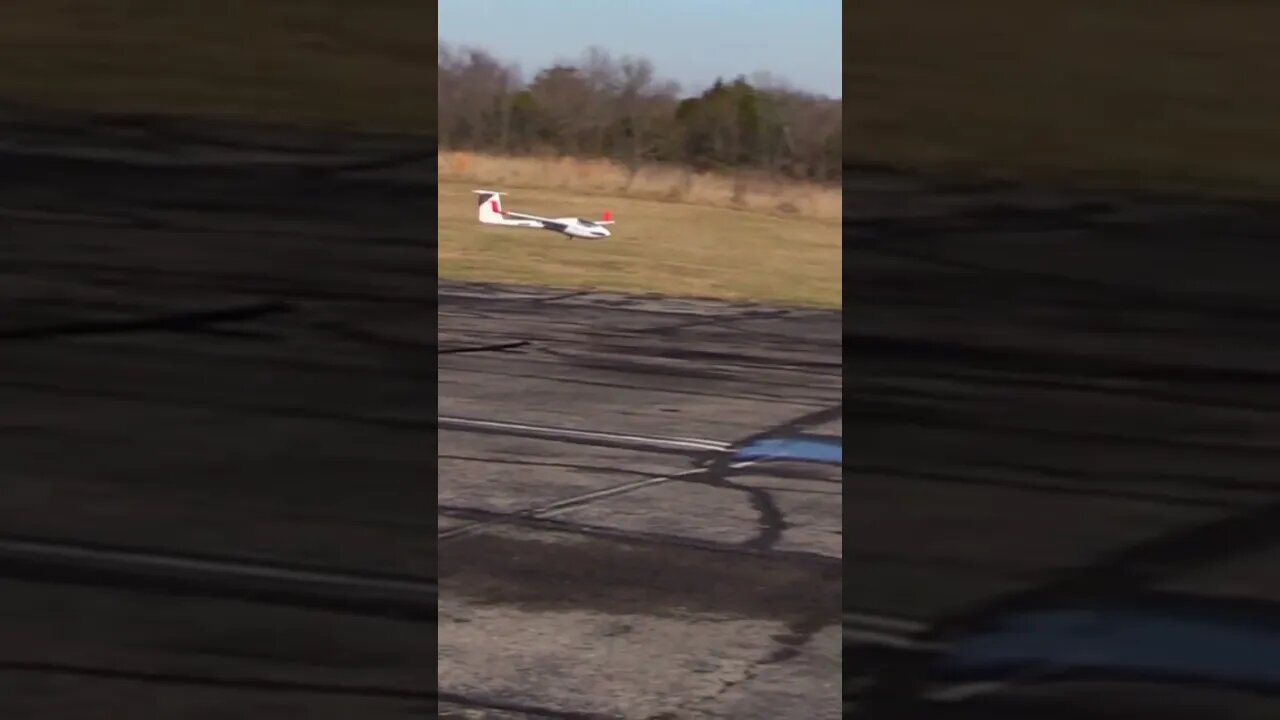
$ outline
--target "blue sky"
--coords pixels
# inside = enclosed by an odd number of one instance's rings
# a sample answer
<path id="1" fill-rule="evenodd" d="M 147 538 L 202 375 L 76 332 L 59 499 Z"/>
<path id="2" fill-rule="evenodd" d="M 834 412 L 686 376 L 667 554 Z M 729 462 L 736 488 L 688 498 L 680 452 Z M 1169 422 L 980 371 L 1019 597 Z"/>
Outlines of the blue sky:
<path id="1" fill-rule="evenodd" d="M 557 59 L 577 59 L 588 46 L 597 45 L 616 57 L 635 54 L 651 59 L 659 76 L 680 82 L 685 92 L 700 91 L 719 75 L 728 78 L 765 70 L 801 89 L 841 97 L 842 2 L 838 0 L 500 0 L 438 0 L 439 41 L 485 48 L 501 60 L 519 64 L 525 79 Z"/>

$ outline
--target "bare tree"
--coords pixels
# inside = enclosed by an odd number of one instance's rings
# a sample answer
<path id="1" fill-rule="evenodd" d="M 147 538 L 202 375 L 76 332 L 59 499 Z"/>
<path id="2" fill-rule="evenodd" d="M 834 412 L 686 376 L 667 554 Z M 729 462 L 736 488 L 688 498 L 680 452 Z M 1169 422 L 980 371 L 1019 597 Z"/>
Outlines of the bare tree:
<path id="1" fill-rule="evenodd" d="M 591 122 L 581 110 L 589 104 L 590 89 L 578 68 L 567 65 L 557 65 L 539 72 L 530 86 L 530 91 L 539 111 L 543 138 L 558 146 L 564 153 L 577 154 L 589 151 L 585 138 L 585 130 Z"/>
<path id="2" fill-rule="evenodd" d="M 607 52 L 593 45 L 585 52 L 579 66 L 582 78 L 586 88 L 586 97 L 582 112 L 584 123 L 590 135 L 590 153 L 602 156 L 608 154 L 609 134 L 617 116 L 616 104 L 620 82 L 619 68 Z"/>
<path id="3" fill-rule="evenodd" d="M 679 85 L 660 79 L 648 59 L 627 56 L 616 60 L 600 47 L 589 48 L 575 61 L 561 61 L 536 73 L 529 84 L 522 84 L 518 68 L 504 64 L 482 49 L 454 47 L 441 42 L 438 54 L 439 139 L 442 147 L 483 149 L 503 153 L 536 151 L 541 148 L 564 154 L 615 158 L 635 172 L 645 161 L 659 160 L 679 162 L 706 168 L 750 168 L 821 180 L 839 180 L 842 102 L 796 89 L 782 79 L 765 72 L 716 83 L 698 95 L 681 99 Z"/>
<path id="4" fill-rule="evenodd" d="M 486 51 L 475 48 L 454 49 L 442 43 L 439 56 L 440 64 L 438 98 L 440 105 L 440 142 L 442 147 L 464 147 L 476 149 L 484 147 L 503 149 L 507 146 L 509 137 L 510 107 L 512 91 L 518 84 L 517 71 L 512 67 L 502 64 Z"/>

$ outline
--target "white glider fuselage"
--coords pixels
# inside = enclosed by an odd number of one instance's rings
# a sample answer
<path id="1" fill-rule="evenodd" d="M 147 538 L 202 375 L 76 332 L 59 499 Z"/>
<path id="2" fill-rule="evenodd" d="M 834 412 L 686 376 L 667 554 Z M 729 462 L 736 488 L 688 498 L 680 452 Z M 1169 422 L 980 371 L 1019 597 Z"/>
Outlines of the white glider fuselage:
<path id="1" fill-rule="evenodd" d="M 478 197 L 478 220 L 484 224 L 550 230 L 572 237 L 586 239 L 602 239 L 610 237 L 611 232 L 604 226 L 614 224 L 611 217 L 607 212 L 604 220 L 598 221 L 587 220 L 575 217 L 550 218 L 506 211 L 502 209 L 500 196 L 506 193 L 486 190 L 474 190 Z"/>

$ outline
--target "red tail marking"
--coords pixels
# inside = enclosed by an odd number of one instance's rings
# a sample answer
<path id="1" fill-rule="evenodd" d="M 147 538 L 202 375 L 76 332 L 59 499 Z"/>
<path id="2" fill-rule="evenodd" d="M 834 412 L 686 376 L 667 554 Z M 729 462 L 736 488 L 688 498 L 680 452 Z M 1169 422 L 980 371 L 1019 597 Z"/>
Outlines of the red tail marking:
<path id="1" fill-rule="evenodd" d="M 499 200 L 495 200 L 491 201 L 491 205 L 492 211 L 501 215 L 500 204 Z"/>
<path id="2" fill-rule="evenodd" d="M 603 215 L 603 220 L 607 222 L 613 220 L 613 215 L 611 211 L 606 210 Z"/>

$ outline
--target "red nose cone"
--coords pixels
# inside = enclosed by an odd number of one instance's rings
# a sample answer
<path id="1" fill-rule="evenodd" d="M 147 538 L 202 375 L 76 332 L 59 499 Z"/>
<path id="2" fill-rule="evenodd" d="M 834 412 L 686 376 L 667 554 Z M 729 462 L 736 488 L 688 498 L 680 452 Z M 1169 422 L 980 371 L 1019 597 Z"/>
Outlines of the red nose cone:
<path id="1" fill-rule="evenodd" d="M 603 221 L 613 221 L 613 215 L 611 211 L 606 210 L 603 215 Z"/>

